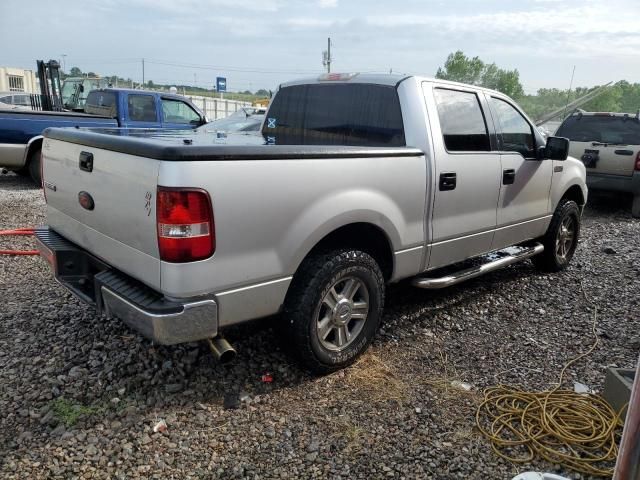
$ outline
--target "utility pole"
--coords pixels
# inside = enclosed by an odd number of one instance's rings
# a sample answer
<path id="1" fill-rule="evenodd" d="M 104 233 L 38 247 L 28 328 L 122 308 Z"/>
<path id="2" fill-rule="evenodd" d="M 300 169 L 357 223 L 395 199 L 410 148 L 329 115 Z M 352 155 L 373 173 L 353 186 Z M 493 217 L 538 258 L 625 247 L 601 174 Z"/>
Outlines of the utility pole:
<path id="1" fill-rule="evenodd" d="M 323 51 L 323 66 L 327 66 L 327 73 L 331 73 L 331 64 L 332 60 L 331 53 L 331 39 L 329 36 L 327 44 L 328 47 L 327 50 Z"/>
<path id="2" fill-rule="evenodd" d="M 66 60 L 67 54 L 61 54 L 62 60 L 62 68 L 63 72 L 67 73 L 65 63 L 66 65 Z"/>
<path id="3" fill-rule="evenodd" d="M 145 82 L 145 61 L 143 57 L 142 60 L 142 82 L 144 88 Z"/>

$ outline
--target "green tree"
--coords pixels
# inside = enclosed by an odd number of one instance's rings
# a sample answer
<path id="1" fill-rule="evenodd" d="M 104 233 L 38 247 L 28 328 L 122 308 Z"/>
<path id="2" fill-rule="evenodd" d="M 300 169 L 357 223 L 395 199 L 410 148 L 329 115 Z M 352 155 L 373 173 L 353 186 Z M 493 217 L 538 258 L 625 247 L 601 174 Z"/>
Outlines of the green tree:
<path id="1" fill-rule="evenodd" d="M 264 89 L 260 89 L 255 92 L 255 94 L 256 96 L 261 97 L 269 97 L 269 91 L 268 91 Z"/>
<path id="2" fill-rule="evenodd" d="M 443 67 L 438 68 L 436 75 L 437 78 L 481 86 L 497 90 L 513 98 L 519 98 L 524 95 L 524 91 L 519 79 L 519 73 L 517 69 L 511 70 L 505 70 L 500 68 L 494 63 L 486 64 L 478 57 L 469 58 L 461 51 L 457 51 L 448 56 Z"/>
<path id="3" fill-rule="evenodd" d="M 83 74 L 83 73 L 80 68 L 76 67 L 72 67 L 69 72 L 69 76 L 74 77 L 82 76 Z"/>
<path id="4" fill-rule="evenodd" d="M 479 85 L 486 65 L 477 57 L 469 58 L 461 51 L 457 51 L 448 56 L 443 67 L 439 68 L 436 74 L 436 78 L 460 82 L 475 85 Z"/>

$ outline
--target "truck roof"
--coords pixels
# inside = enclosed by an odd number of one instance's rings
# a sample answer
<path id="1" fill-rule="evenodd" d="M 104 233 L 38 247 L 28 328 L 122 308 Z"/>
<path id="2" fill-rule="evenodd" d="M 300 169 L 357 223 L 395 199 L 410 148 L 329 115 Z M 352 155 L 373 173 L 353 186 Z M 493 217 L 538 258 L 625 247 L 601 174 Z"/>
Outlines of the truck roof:
<path id="1" fill-rule="evenodd" d="M 501 95 L 505 95 L 497 91 L 478 86 L 472 85 L 424 76 L 403 74 L 367 73 L 342 73 L 324 74 L 313 77 L 307 77 L 283 83 L 279 86 L 282 87 L 297 85 L 319 83 L 352 83 L 373 84 L 395 86 L 399 83 L 408 79 L 413 78 L 419 81 L 431 81 L 459 87 L 472 87 L 483 91 L 503 96 Z M 329 80 L 328 76 L 332 76 Z"/>
<path id="2" fill-rule="evenodd" d="M 169 92 L 165 92 L 148 90 L 139 89 L 123 88 L 113 88 L 110 87 L 106 88 L 102 88 L 92 89 L 91 92 L 95 91 L 110 92 L 118 92 L 130 94 L 146 94 L 159 95 L 163 97 L 169 98 L 182 99 L 187 98 L 182 95 L 174 94 Z"/>

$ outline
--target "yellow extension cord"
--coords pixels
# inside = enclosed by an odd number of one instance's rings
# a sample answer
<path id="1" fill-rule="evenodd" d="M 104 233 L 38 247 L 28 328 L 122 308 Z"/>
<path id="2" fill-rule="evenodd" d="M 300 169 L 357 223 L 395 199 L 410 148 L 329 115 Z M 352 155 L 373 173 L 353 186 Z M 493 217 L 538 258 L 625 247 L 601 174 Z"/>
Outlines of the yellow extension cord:
<path id="1" fill-rule="evenodd" d="M 569 366 L 592 353 L 599 343 L 596 331 L 597 308 L 594 312 L 593 333 L 596 340 L 587 351 L 567 363 L 561 371 L 558 385 L 554 389 L 538 392 L 532 392 L 502 385 L 487 388 L 484 393 L 484 399 L 476 411 L 476 424 L 482 434 L 490 440 L 495 454 L 514 463 L 528 463 L 537 456 L 551 462 L 584 474 L 611 477 L 617 456 L 623 422 L 620 417 L 602 397 L 592 394 L 580 394 L 573 391 L 561 389 L 565 372 Z"/>

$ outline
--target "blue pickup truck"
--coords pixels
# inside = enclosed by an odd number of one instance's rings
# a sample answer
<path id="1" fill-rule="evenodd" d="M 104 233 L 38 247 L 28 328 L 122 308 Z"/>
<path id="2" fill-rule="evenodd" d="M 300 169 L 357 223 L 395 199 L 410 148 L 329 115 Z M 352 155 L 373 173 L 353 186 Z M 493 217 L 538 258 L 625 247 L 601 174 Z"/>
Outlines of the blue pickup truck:
<path id="1" fill-rule="evenodd" d="M 169 129 L 195 128 L 206 123 L 208 119 L 187 99 L 178 95 L 140 90 L 118 89 L 95 89 L 88 94 L 85 106 L 84 113 L 68 112 L 44 112 L 34 111 L 0 110 L 0 168 L 12 170 L 21 175 L 29 175 L 37 184 L 41 184 L 40 159 L 42 140 L 42 132 L 50 127 L 101 128 L 107 127 Z"/>

